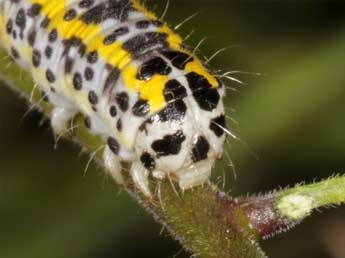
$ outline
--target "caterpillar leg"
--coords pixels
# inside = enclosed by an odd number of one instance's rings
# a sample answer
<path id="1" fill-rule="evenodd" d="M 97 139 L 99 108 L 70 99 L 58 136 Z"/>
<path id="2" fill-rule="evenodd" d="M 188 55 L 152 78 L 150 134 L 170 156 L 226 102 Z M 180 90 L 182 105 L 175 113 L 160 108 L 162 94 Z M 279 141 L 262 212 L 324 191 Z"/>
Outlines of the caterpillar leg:
<path id="1" fill-rule="evenodd" d="M 76 115 L 77 111 L 78 110 L 72 109 L 68 109 L 61 107 L 55 107 L 52 112 L 51 115 L 51 125 L 55 133 L 59 135 L 63 134 L 67 131 L 68 127 L 68 122 Z"/>
<path id="2" fill-rule="evenodd" d="M 106 146 L 104 152 L 103 151 L 103 156 L 104 164 L 106 169 L 115 180 L 117 183 L 121 185 L 124 184 L 124 180 L 122 175 L 121 172 L 122 169 L 120 160 L 118 156 L 114 154 L 108 146 Z"/>
<path id="3" fill-rule="evenodd" d="M 185 169 L 179 170 L 176 174 L 178 178 L 179 187 L 183 190 L 185 190 L 204 183 L 208 180 L 211 174 L 212 168 L 212 166 L 210 162 L 206 160 L 207 161 L 201 161 L 196 163 Z"/>
<path id="4" fill-rule="evenodd" d="M 152 196 L 151 192 L 149 188 L 149 180 L 148 182 L 149 171 L 143 167 L 141 163 L 138 161 L 134 161 L 132 164 L 132 166 L 130 171 L 132 178 L 132 179 L 136 186 L 146 197 L 150 197 Z"/>

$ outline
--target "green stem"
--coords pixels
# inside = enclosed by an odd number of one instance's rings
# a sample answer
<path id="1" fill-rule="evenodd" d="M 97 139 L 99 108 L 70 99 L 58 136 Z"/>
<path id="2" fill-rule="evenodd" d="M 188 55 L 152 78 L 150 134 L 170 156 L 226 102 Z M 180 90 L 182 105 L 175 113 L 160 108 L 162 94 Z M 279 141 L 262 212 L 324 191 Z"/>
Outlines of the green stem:
<path id="1" fill-rule="evenodd" d="M 345 176 L 339 176 L 330 179 L 308 185 L 303 185 L 299 186 L 280 192 L 278 195 L 276 203 L 277 210 L 281 216 L 290 220 L 301 220 L 310 215 L 313 210 L 325 206 L 334 205 L 340 204 L 345 202 Z"/>

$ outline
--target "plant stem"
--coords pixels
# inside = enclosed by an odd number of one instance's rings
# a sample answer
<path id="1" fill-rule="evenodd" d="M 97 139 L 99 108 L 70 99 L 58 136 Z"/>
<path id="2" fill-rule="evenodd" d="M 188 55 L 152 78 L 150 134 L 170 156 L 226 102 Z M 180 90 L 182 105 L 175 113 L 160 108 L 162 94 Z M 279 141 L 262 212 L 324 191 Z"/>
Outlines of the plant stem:
<path id="1" fill-rule="evenodd" d="M 301 220 L 310 215 L 313 210 L 324 206 L 337 205 L 345 202 L 345 176 L 339 176 L 332 178 L 308 185 L 303 185 L 292 188 L 278 193 L 276 203 L 277 212 L 283 217 L 289 220 L 296 221 Z"/>

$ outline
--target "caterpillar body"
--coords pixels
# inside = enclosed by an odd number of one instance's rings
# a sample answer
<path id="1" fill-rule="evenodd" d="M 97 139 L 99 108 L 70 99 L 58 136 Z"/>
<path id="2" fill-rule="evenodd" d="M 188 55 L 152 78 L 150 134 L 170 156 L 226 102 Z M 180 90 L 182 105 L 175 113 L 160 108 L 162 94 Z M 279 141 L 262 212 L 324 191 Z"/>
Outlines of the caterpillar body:
<path id="1" fill-rule="evenodd" d="M 0 37 L 1 45 L 22 68 L 30 71 L 34 80 L 47 97 L 54 108 L 51 115 L 51 124 L 55 133 L 62 134 L 68 129 L 68 123 L 78 112 L 85 116 L 85 123 L 92 133 L 100 135 L 106 143 L 103 156 L 105 166 L 118 183 L 124 183 L 121 168 L 121 161 L 131 162 L 130 174 L 135 184 L 147 197 L 151 196 L 149 185 L 149 177 L 161 180 L 168 176 L 178 183 L 181 189 L 186 189 L 202 184 L 209 179 L 214 161 L 221 157 L 225 134 L 225 119 L 223 102 L 224 88 L 220 82 L 206 70 L 199 59 L 184 46 L 183 41 L 168 25 L 146 9 L 139 1 L 133 0 L 0 0 Z"/>

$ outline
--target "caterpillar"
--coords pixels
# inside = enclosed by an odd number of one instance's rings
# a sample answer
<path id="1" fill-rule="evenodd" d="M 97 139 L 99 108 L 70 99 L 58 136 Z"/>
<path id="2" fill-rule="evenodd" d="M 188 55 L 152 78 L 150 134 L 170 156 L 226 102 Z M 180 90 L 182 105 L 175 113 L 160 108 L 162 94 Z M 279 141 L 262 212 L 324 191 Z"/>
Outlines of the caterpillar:
<path id="1" fill-rule="evenodd" d="M 136 0 L 0 0 L 0 44 L 18 65 L 29 71 L 37 85 L 52 105 L 51 125 L 55 134 L 64 134 L 74 116 L 81 113 L 85 118 L 85 124 L 92 133 L 101 136 L 105 144 L 103 155 L 105 167 L 119 184 L 125 184 L 120 163 L 128 161 L 131 165 L 129 172 L 136 186 L 145 196 L 150 197 L 149 178 L 162 180 L 168 177 L 178 183 L 179 187 L 183 190 L 205 183 L 209 178 L 216 159 L 221 158 L 224 144 L 226 123 L 222 99 L 225 94 L 225 88 L 220 81 L 207 70 L 198 57 L 185 46 L 182 38 L 171 29 L 167 23 L 159 19 Z"/>

